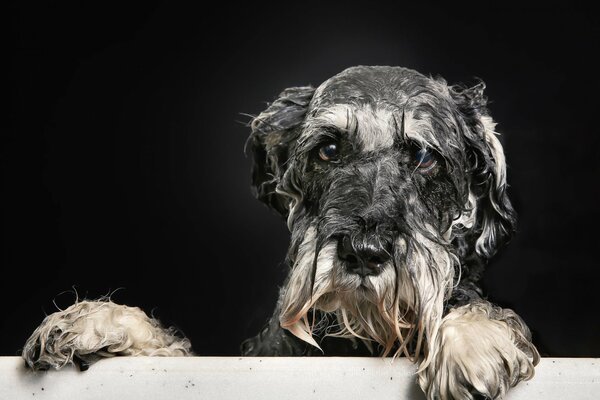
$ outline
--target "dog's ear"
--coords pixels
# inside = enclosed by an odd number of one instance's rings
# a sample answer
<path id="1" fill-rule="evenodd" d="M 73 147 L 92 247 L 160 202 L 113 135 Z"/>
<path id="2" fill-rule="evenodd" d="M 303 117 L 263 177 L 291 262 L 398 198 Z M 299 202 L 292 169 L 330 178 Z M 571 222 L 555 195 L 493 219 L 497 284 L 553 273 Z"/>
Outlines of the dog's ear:
<path id="1" fill-rule="evenodd" d="M 507 195 L 506 166 L 504 151 L 495 131 L 496 124 L 488 113 L 487 107 L 487 99 L 484 94 L 485 84 L 481 82 L 473 87 L 455 86 L 451 87 L 450 91 L 467 126 L 469 132 L 465 135 L 468 143 L 467 150 L 467 157 L 472 173 L 472 180 L 470 184 L 471 197 L 475 197 L 476 216 L 472 230 L 475 253 L 484 258 L 491 258 L 503 244 L 507 242 L 513 234 L 516 228 L 516 214 Z"/>
<path id="2" fill-rule="evenodd" d="M 300 127 L 303 122 L 315 90 L 311 86 L 286 88 L 270 106 L 251 121 L 251 135 L 249 139 L 253 155 L 252 184 L 256 197 L 285 217 L 288 213 L 289 200 L 275 190 L 283 179 L 287 163 L 300 133 Z"/>

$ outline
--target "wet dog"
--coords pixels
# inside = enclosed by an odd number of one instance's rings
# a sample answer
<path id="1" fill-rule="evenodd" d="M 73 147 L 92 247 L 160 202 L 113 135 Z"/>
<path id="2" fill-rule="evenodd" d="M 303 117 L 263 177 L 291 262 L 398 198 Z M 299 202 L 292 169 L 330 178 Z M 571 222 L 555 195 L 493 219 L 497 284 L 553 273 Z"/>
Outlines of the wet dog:
<path id="1" fill-rule="evenodd" d="M 257 197 L 285 219 L 292 235 L 287 259 L 290 270 L 270 322 L 257 336 L 242 343 L 242 354 L 250 356 L 333 355 L 405 355 L 419 363 L 417 380 L 429 399 L 470 399 L 481 395 L 496 399 L 521 380 L 531 378 L 539 358 L 526 325 L 512 310 L 499 308 L 484 299 L 478 283 L 486 263 L 514 233 L 516 218 L 507 194 L 505 157 L 486 105 L 483 82 L 473 87 L 449 86 L 443 79 L 426 77 L 412 70 L 396 67 L 353 67 L 315 87 L 286 88 L 266 110 L 252 120 L 249 143 L 253 157 L 252 183 Z M 75 360 L 84 366 L 104 355 L 191 355 L 190 344 L 139 310 L 105 301 L 82 301 L 63 311 L 50 315 L 29 339 L 22 354 L 32 368 L 59 367 Z"/>

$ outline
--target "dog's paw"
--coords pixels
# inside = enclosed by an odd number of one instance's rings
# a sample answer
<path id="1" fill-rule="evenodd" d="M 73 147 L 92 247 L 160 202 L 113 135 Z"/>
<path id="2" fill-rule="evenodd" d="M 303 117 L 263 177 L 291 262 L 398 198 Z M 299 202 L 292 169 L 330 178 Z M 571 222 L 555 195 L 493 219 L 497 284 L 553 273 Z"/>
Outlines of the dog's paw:
<path id="1" fill-rule="evenodd" d="M 532 378 L 534 374 L 534 365 L 540 360 L 537 351 L 530 341 L 529 331 L 518 316 L 510 310 L 495 307 L 488 303 L 482 302 L 464 306 L 451 311 L 443 320 L 434 343 L 430 348 L 428 356 L 419 370 L 419 383 L 430 400 L 437 399 L 443 400 L 452 399 L 495 399 L 503 397 L 509 388 L 515 386 L 518 382 Z"/>
<path id="2" fill-rule="evenodd" d="M 176 335 L 173 329 L 163 329 L 157 320 L 148 317 L 141 309 L 116 304 L 109 301 L 81 301 L 62 311 L 56 312 L 46 317 L 42 323 L 26 342 L 22 354 L 27 366 L 35 370 L 58 369 L 70 363 L 75 363 L 84 371 L 90 364 L 103 357 L 121 356 L 182 356 L 191 355 L 191 346 L 189 341 Z"/>

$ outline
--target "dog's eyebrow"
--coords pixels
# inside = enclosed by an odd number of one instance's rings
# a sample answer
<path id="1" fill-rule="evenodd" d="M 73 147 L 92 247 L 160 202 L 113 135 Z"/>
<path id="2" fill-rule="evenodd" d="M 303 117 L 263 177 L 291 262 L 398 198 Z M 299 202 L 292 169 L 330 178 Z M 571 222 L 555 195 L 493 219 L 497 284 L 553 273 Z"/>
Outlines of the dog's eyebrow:
<path id="1" fill-rule="evenodd" d="M 338 104 L 330 107 L 322 108 L 318 114 L 313 119 L 311 124 L 315 127 L 323 128 L 324 127 L 336 128 L 342 132 L 352 132 L 356 130 L 356 119 L 350 106 L 346 105 Z"/>
<path id="2" fill-rule="evenodd" d="M 340 129 L 337 125 L 329 124 L 311 126 L 311 127 L 305 131 L 303 135 L 298 140 L 298 151 L 303 152 L 309 151 L 326 140 L 339 140 L 341 135 L 345 132 L 345 129 Z"/>
<path id="3" fill-rule="evenodd" d="M 307 138 L 306 142 L 309 146 L 316 145 L 324 141 L 329 140 L 333 140 L 337 141 L 346 133 L 346 129 L 341 129 L 335 125 L 322 125 L 317 128 L 311 136 Z"/>
<path id="4" fill-rule="evenodd" d="M 411 140 L 416 142 L 425 147 L 436 149 L 440 149 L 440 143 L 435 134 L 434 133 L 434 129 L 431 124 L 429 117 L 425 118 L 420 117 L 413 111 L 409 110 L 405 115 L 403 124 L 404 128 L 403 132 L 405 140 Z"/>
<path id="5" fill-rule="evenodd" d="M 305 150 L 313 147 L 326 138 L 339 139 L 341 135 L 350 134 L 356 130 L 357 124 L 351 108 L 346 105 L 339 104 L 328 107 L 323 107 L 315 111 L 315 116 L 306 124 L 306 128 L 298 140 L 299 146 Z"/>

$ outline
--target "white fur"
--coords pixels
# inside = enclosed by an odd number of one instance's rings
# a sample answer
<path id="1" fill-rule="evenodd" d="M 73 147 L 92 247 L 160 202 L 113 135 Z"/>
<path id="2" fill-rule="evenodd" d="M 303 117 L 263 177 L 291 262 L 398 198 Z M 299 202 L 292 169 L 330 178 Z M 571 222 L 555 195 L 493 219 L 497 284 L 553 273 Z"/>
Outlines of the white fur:
<path id="1" fill-rule="evenodd" d="M 425 148 L 439 148 L 440 145 L 432 126 L 427 118 L 418 118 L 413 111 L 405 111 L 404 122 L 404 128 L 406 137 L 420 144 Z"/>
<path id="2" fill-rule="evenodd" d="M 504 152 L 501 144 L 497 137 L 498 133 L 495 130 L 496 124 L 490 116 L 481 116 L 481 121 L 483 125 L 485 139 L 489 146 L 495 161 L 495 172 L 497 188 L 504 187 L 506 184 L 506 162 Z"/>
<path id="3" fill-rule="evenodd" d="M 368 152 L 373 151 L 382 150 L 393 146 L 396 132 L 396 128 L 394 124 L 394 116 L 391 110 L 383 108 L 374 109 L 369 106 L 363 106 L 355 111 L 355 117 L 358 122 L 358 127 L 357 131 L 359 139 L 362 144 L 363 150 Z"/>
<path id="4" fill-rule="evenodd" d="M 46 317 L 40 326 L 36 329 L 28 340 L 23 351 L 24 358 L 32 368 L 44 368 L 51 367 L 58 369 L 73 361 L 74 356 L 84 358 L 88 355 L 107 357 L 118 355 L 131 356 L 184 356 L 191 355 L 191 345 L 187 339 L 176 336 L 173 330 L 162 328 L 157 320 L 150 318 L 139 308 L 120 305 L 107 301 L 79 301 L 63 311 L 56 312 Z"/>
<path id="5" fill-rule="evenodd" d="M 503 396 L 509 388 L 515 386 L 519 381 L 531 379 L 534 374 L 534 365 L 539 361 L 539 355 L 527 336 L 528 330 L 512 310 L 496 308 L 487 302 L 481 301 L 452 310 L 442 321 L 435 341 L 431 342 L 426 360 L 422 363 L 428 368 L 419 368 L 419 384 L 430 399 L 473 399 L 471 390 L 495 399 Z"/>
<path id="6" fill-rule="evenodd" d="M 496 182 L 495 187 L 490 188 L 491 192 L 499 190 L 504 190 L 506 186 L 506 162 L 504 152 L 501 144 L 497 137 L 498 134 L 495 131 L 496 123 L 488 116 L 481 116 L 481 121 L 484 128 L 484 138 L 489 148 L 494 160 L 494 173 Z M 487 217 L 482 220 L 482 231 L 480 236 L 476 241 L 475 247 L 478 254 L 490 256 L 489 243 L 493 243 L 495 240 L 496 231 L 494 226 L 495 222 Z M 492 200 L 491 205 L 497 209 L 498 205 Z"/>

